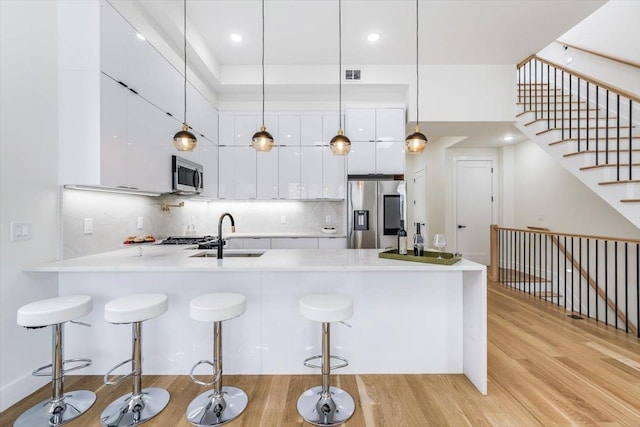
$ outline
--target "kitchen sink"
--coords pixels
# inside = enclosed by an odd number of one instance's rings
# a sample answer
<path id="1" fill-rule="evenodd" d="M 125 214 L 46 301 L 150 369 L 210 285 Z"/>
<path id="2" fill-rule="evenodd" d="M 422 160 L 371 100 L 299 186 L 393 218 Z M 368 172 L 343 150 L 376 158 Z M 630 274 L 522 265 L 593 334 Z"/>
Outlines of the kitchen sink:
<path id="1" fill-rule="evenodd" d="M 232 258 L 236 257 L 249 258 L 256 258 L 261 256 L 266 252 L 255 252 L 257 251 L 250 252 L 243 252 L 225 251 L 223 254 L 223 258 Z M 197 253 L 189 257 L 200 257 L 213 258 L 217 258 L 217 251 L 205 251 Z"/>

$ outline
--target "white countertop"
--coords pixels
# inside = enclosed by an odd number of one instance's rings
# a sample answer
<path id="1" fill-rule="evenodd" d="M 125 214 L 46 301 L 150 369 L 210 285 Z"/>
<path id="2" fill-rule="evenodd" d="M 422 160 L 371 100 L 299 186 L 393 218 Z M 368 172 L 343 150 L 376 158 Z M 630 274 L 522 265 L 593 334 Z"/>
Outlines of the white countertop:
<path id="1" fill-rule="evenodd" d="M 464 259 L 450 266 L 446 265 L 430 264 L 384 259 L 378 257 L 379 249 L 296 249 L 292 250 L 276 249 L 247 251 L 225 249 L 225 253 L 240 252 L 265 252 L 261 257 L 229 257 L 219 260 L 214 257 L 191 257 L 199 252 L 216 252 L 190 249 L 194 246 L 150 245 L 136 245 L 122 249 L 88 256 L 47 263 L 24 269 L 31 272 L 138 272 L 243 271 L 335 271 L 339 270 L 356 271 L 447 271 L 484 270 L 485 266 Z M 142 256 L 137 255 L 142 247 Z"/>
<path id="2" fill-rule="evenodd" d="M 224 239 L 242 238 L 344 238 L 347 236 L 343 233 L 324 233 L 320 231 L 316 232 L 284 232 L 272 233 L 244 233 L 240 232 L 232 233 L 225 233 L 223 236 Z"/>

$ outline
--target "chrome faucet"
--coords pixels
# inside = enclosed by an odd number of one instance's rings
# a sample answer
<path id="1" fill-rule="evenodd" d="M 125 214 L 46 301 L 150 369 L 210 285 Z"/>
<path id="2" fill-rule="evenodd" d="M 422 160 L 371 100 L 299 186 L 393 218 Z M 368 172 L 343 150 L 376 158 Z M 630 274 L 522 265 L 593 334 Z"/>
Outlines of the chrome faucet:
<path id="1" fill-rule="evenodd" d="M 217 259 L 223 259 L 223 249 L 224 243 L 222 239 L 222 224 L 224 217 L 228 216 L 231 222 L 231 229 L 234 234 L 235 232 L 235 225 L 233 216 L 229 213 L 224 213 L 219 217 L 218 230 L 218 238 L 217 255 Z"/>

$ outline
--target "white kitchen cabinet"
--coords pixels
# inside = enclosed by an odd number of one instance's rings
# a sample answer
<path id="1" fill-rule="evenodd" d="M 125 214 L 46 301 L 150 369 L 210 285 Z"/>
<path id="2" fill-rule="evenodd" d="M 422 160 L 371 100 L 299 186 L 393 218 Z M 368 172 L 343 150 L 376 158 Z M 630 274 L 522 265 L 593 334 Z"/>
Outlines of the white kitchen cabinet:
<path id="1" fill-rule="evenodd" d="M 318 238 L 318 249 L 347 249 L 347 237 L 331 237 L 329 238 Z"/>
<path id="2" fill-rule="evenodd" d="M 112 6 L 106 3 L 101 3 L 100 7 L 101 11 L 100 21 L 100 56 L 101 70 L 116 80 L 126 82 L 128 73 L 127 68 L 127 54 L 129 39 L 129 34 L 133 29 Z"/>
<path id="3" fill-rule="evenodd" d="M 323 122 L 323 145 L 328 145 L 333 137 L 336 135 L 340 126 L 340 115 L 337 113 L 325 113 L 322 118 Z M 345 132 L 345 121 L 343 116 L 342 122 L 343 130 Z M 350 140 L 352 138 L 349 136 Z"/>
<path id="4" fill-rule="evenodd" d="M 229 238 L 225 247 L 225 249 L 271 249 L 271 238 Z"/>
<path id="5" fill-rule="evenodd" d="M 349 137 L 351 141 L 368 141 L 372 142 L 376 140 L 376 108 L 348 108 L 346 113 L 347 115 L 347 124 L 345 133 Z"/>
<path id="6" fill-rule="evenodd" d="M 405 131 L 406 125 L 405 112 L 404 108 L 376 108 L 376 118 L 375 122 L 376 126 L 376 133 L 375 137 L 376 141 L 404 141 L 406 136 Z"/>
<path id="7" fill-rule="evenodd" d="M 227 146 L 234 145 L 235 135 L 234 137 L 235 117 L 233 114 L 227 113 L 220 113 L 218 117 L 218 144 L 222 146 Z"/>
<path id="8" fill-rule="evenodd" d="M 218 171 L 218 197 L 221 199 L 234 199 L 235 180 L 234 179 L 235 155 L 235 147 L 231 146 L 219 146 Z"/>
<path id="9" fill-rule="evenodd" d="M 100 119 L 100 130 L 101 134 L 100 153 L 101 166 L 100 171 L 100 182 L 104 185 L 115 187 L 123 187 L 128 186 L 127 143 L 127 113 L 126 106 L 129 97 L 133 96 L 127 89 L 102 74 L 101 78 Z"/>
<path id="10" fill-rule="evenodd" d="M 246 147 L 234 146 L 235 153 L 234 160 L 234 199 L 238 200 L 255 199 L 256 197 L 256 151 L 250 146 Z"/>
<path id="11" fill-rule="evenodd" d="M 318 249 L 318 238 L 271 238 L 271 249 Z"/>
<path id="12" fill-rule="evenodd" d="M 274 131 L 269 130 L 269 123 L 267 123 L 268 129 L 276 139 L 276 145 L 297 146 L 301 145 L 301 120 L 300 115 L 278 115 L 278 132 L 274 134 Z M 267 117 L 265 117 L 265 121 L 267 121 Z"/>
<path id="13" fill-rule="evenodd" d="M 324 146 L 322 150 L 322 198 L 329 199 L 345 199 L 346 179 L 346 170 L 345 166 L 346 162 L 346 156 L 333 155 L 329 147 Z"/>
<path id="14" fill-rule="evenodd" d="M 347 108 L 347 122 L 348 136 L 352 142 L 352 149 L 348 159 L 348 174 L 404 174 L 405 163 L 404 165 L 405 153 L 404 149 L 405 129 L 405 109 L 399 108 Z"/>
<path id="15" fill-rule="evenodd" d="M 219 148 L 216 144 L 206 139 L 204 139 L 197 144 L 200 146 L 200 162 L 203 166 L 203 189 L 202 196 L 210 198 L 218 198 L 218 164 Z"/>
<path id="16" fill-rule="evenodd" d="M 323 147 L 319 146 L 304 146 L 300 148 L 300 199 L 318 199 L 322 198 L 323 188 Z"/>
<path id="17" fill-rule="evenodd" d="M 260 126 L 259 122 L 261 119 L 255 115 L 236 115 L 234 119 L 234 135 L 233 144 L 237 146 L 250 146 L 252 138 Z"/>
<path id="18" fill-rule="evenodd" d="M 348 174 L 370 174 L 375 173 L 376 167 L 376 146 L 374 142 L 364 141 L 351 141 L 351 150 L 347 157 Z"/>
<path id="19" fill-rule="evenodd" d="M 381 174 L 404 174 L 405 166 L 405 141 L 394 141 L 390 142 L 382 141 L 378 141 L 376 144 L 376 173 Z"/>
<path id="20" fill-rule="evenodd" d="M 256 152 L 257 170 L 256 178 L 257 180 L 257 199 L 264 200 L 279 199 L 278 184 L 278 177 L 279 153 L 280 147 L 274 146 L 270 152 Z"/>
<path id="21" fill-rule="evenodd" d="M 300 119 L 300 144 L 308 146 L 319 145 L 323 145 L 323 115 L 320 113 L 315 114 L 310 113 L 306 114 L 303 114 Z"/>
<path id="22" fill-rule="evenodd" d="M 301 147 L 284 147 L 279 147 L 278 155 L 279 153 L 278 187 L 280 199 L 300 199 L 301 191 L 301 184 L 300 153 Z"/>

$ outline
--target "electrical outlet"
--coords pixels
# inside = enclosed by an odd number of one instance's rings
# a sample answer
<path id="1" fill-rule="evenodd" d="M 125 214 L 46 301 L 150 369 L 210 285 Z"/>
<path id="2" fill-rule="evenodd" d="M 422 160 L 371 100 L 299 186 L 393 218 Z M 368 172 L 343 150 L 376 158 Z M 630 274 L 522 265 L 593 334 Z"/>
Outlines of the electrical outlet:
<path id="1" fill-rule="evenodd" d="M 138 216 L 137 219 L 137 229 L 139 230 L 143 230 L 144 226 L 144 217 L 142 216 Z"/>
<path id="2" fill-rule="evenodd" d="M 284 216 L 281 216 L 280 221 L 281 224 L 286 224 L 286 216 L 282 215 Z"/>
<path id="3" fill-rule="evenodd" d="M 31 235 L 32 221 L 15 221 L 11 223 L 11 241 L 27 240 L 31 239 Z"/>
<path id="4" fill-rule="evenodd" d="M 328 224 L 332 222 L 331 215 L 326 215 L 325 220 L 326 223 Z"/>
<path id="5" fill-rule="evenodd" d="M 87 235 L 93 234 L 93 218 L 84 218 L 84 234 Z"/>

